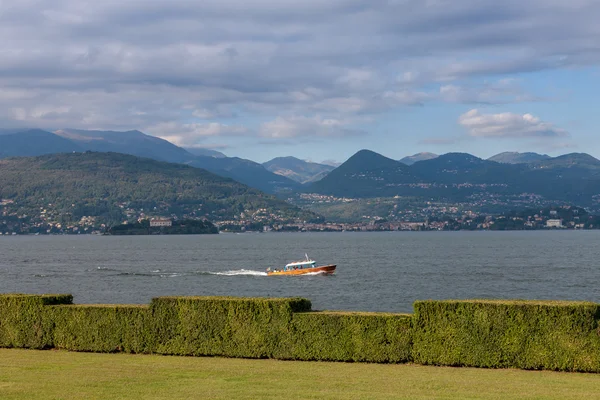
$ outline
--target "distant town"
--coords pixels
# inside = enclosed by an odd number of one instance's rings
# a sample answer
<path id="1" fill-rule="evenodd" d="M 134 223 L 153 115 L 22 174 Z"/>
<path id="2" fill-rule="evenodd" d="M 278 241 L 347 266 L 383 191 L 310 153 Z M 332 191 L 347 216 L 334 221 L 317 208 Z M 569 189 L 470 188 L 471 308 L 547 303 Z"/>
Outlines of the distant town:
<path id="1" fill-rule="evenodd" d="M 392 207 L 394 211 L 385 217 L 373 215 L 362 215 L 360 222 L 314 222 L 285 220 L 263 208 L 253 211 L 245 210 L 233 219 L 211 221 L 222 232 L 360 232 L 383 231 L 446 231 L 469 230 L 529 230 L 552 229 L 600 229 L 600 217 L 583 208 L 568 205 L 530 208 L 507 212 L 497 215 L 465 209 L 461 206 L 424 204 L 418 209 L 413 208 L 404 210 Z M 17 205 L 11 200 L 0 200 L 0 235 L 45 234 L 104 234 L 109 232 L 111 225 L 104 222 L 98 216 L 84 216 L 76 220 L 69 219 L 69 213 L 52 208 L 52 203 L 36 212 L 20 213 Z M 133 224 L 148 220 L 150 227 L 171 226 L 174 221 L 185 219 L 210 220 L 207 216 L 187 215 L 160 215 L 154 210 L 135 209 L 121 203 L 124 219 L 120 224 Z M 358 200 L 353 199 L 330 198 L 326 196 L 314 197 L 304 195 L 304 200 L 326 202 L 330 201 L 350 203 Z"/>

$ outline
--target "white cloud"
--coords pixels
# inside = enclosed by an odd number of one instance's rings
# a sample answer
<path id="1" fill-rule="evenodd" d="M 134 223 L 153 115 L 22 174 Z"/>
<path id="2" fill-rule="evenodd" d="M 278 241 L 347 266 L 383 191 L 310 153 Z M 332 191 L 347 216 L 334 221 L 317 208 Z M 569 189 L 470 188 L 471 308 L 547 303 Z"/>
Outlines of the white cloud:
<path id="1" fill-rule="evenodd" d="M 202 142 L 208 138 L 228 136 L 244 136 L 250 133 L 248 129 L 242 126 L 234 126 L 214 122 L 203 124 L 182 124 L 175 122 L 169 122 L 146 128 L 147 132 L 182 147 L 193 147 L 197 148 L 206 147 Z"/>
<path id="2" fill-rule="evenodd" d="M 460 116 L 459 121 L 460 125 L 466 128 L 469 134 L 474 137 L 491 138 L 555 138 L 569 136 L 565 130 L 558 128 L 547 122 L 542 121 L 537 117 L 530 114 L 498 113 L 500 114 L 482 114 L 477 109 L 473 109 Z"/>
<path id="3" fill-rule="evenodd" d="M 599 1 L 595 0 L 560 1 L 556 0 L 505 1 L 485 0 L 404 0 L 400 1 L 334 0 L 328 1 L 258 0 L 250 3 L 240 0 L 156 0 L 152 2 L 71 0 L 6 0 L 0 10 L 0 124 L 20 123 L 50 128 L 127 129 L 160 126 L 174 121 L 181 126 L 196 118 L 207 122 L 247 114 L 254 120 L 273 119 L 269 131 L 294 132 L 283 124 L 303 125 L 290 117 L 277 122 L 277 115 L 321 115 L 322 120 L 346 121 L 365 114 L 374 114 L 432 102 L 505 104 L 539 99 L 515 84 L 494 87 L 484 82 L 501 79 L 504 74 L 600 65 Z M 322 123 L 312 123 L 320 133 L 336 131 Z M 338 132 L 352 132 L 352 122 L 339 127 Z"/>
<path id="4" fill-rule="evenodd" d="M 285 139 L 301 137 L 335 137 L 352 136 L 362 134 L 361 131 L 348 128 L 349 122 L 336 119 L 324 118 L 318 116 L 312 117 L 296 116 L 290 117 L 278 117 L 271 121 L 262 124 L 259 131 L 261 137 L 276 139 Z"/>

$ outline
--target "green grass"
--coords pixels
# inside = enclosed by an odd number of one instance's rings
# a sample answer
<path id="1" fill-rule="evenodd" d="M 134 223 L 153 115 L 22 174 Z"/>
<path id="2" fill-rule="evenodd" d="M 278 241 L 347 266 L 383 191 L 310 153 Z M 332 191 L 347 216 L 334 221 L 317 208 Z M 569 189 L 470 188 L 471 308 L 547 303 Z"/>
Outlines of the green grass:
<path id="1" fill-rule="evenodd" d="M 599 398 L 600 375 L 542 371 L 496 370 L 381 364 L 309 362 L 159 356 L 120 354 L 104 354 L 8 349 L 0 349 L 0 398 L 4 400 L 13 399 L 139 399 L 185 399 L 189 398 L 220 399 L 428 399 L 582 399 Z"/>

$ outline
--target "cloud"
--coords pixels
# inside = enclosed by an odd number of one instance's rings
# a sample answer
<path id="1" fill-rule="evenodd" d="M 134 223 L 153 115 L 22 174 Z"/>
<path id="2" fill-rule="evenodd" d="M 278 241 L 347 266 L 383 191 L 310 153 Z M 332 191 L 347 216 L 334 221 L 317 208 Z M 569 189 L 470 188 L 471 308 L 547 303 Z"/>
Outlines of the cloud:
<path id="1" fill-rule="evenodd" d="M 500 104 L 541 100 L 515 83 L 500 85 L 504 76 L 528 72 L 600 65 L 600 33 L 597 22 L 600 12 L 598 0 L 532 0 L 528 1 L 460 0 L 336 0 L 326 1 L 258 0 L 251 3 L 240 0 L 205 0 L 197 3 L 186 0 L 156 0 L 151 2 L 70 0 L 6 0 L 0 16 L 0 125 L 33 125 L 46 128 L 125 129 L 148 127 L 162 135 L 159 126 L 215 122 L 230 126 L 225 119 L 271 120 L 261 127 L 239 121 L 248 131 L 271 137 L 279 131 L 285 138 L 313 130 L 317 136 L 343 135 L 357 130 L 353 122 L 329 127 L 322 121 L 356 121 L 356 116 L 375 115 L 405 107 L 435 103 Z M 229 135 L 229 129 L 222 128 L 218 134 Z M 322 122 L 306 122 L 314 119 L 317 114 Z"/>
<path id="2" fill-rule="evenodd" d="M 361 135 L 362 131 L 346 128 L 350 121 L 344 121 L 336 119 L 329 119 L 318 116 L 312 117 L 296 116 L 290 117 L 278 117 L 271 121 L 263 123 L 260 128 L 260 136 L 265 138 L 278 139 L 285 139 L 301 137 L 339 137 Z"/>
<path id="3" fill-rule="evenodd" d="M 242 126 L 232 126 L 214 122 L 202 124 L 180 124 L 172 122 L 160 124 L 146 128 L 147 132 L 182 147 L 199 148 L 208 147 L 201 142 L 208 138 L 214 137 L 233 136 L 244 136 L 250 133 L 248 129 Z"/>
<path id="4" fill-rule="evenodd" d="M 556 138 L 568 136 L 568 133 L 564 130 L 556 127 L 549 123 L 542 121 L 537 117 L 530 114 L 498 113 L 500 114 L 481 114 L 476 108 L 465 113 L 459 117 L 459 124 L 466 128 L 470 136 L 486 138 Z"/>

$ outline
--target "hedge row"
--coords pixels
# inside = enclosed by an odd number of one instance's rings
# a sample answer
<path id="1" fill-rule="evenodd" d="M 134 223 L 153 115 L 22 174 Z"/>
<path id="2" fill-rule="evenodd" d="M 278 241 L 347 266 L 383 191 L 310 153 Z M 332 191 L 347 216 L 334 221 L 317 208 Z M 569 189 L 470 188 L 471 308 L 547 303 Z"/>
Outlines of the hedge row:
<path id="1" fill-rule="evenodd" d="M 414 303 L 413 358 L 416 363 L 425 364 L 498 368 L 543 369 L 570 371 L 600 372 L 600 337 L 598 329 L 598 321 L 600 317 L 600 304 L 584 302 L 471 300 L 467 301 L 418 301 Z"/>
<path id="2" fill-rule="evenodd" d="M 53 347 L 53 338 L 52 338 L 54 323 L 50 318 L 46 318 L 44 311 L 48 305 L 59 304 L 71 304 L 73 299 L 72 295 L 29 295 L 9 294 L 7 295 L 0 295 L 0 347 L 9 347 L 32 348 L 41 349 Z"/>
<path id="3" fill-rule="evenodd" d="M 581 302 L 501 301 L 478 300 L 468 301 L 416 301 L 414 315 L 373 313 L 311 311 L 311 302 L 305 299 L 264 299 L 213 297 L 163 297 L 153 299 L 149 306 L 123 305 L 73 305 L 71 295 L 0 295 L 0 347 L 55 348 L 78 351 L 146 353 L 179 355 L 391 363 L 414 362 L 422 364 L 500 368 L 545 369 L 568 371 L 600 372 L 600 336 L 599 332 L 600 304 Z"/>
<path id="4" fill-rule="evenodd" d="M 201 355 L 256 358 L 280 358 L 285 353 L 290 324 L 294 313 L 311 310 L 311 302 L 305 299 L 253 299 L 218 297 L 164 297 L 153 299 L 150 306 L 152 317 L 153 330 L 156 337 L 156 346 L 153 352 L 161 354 L 186 355 Z"/>
<path id="5" fill-rule="evenodd" d="M 412 316 L 400 314 L 329 312 L 309 312 L 295 314 L 292 321 L 291 330 L 290 356 L 284 358 L 299 360 L 342 361 L 392 363 L 407 362 L 411 360 L 412 333 L 411 328 Z"/>

